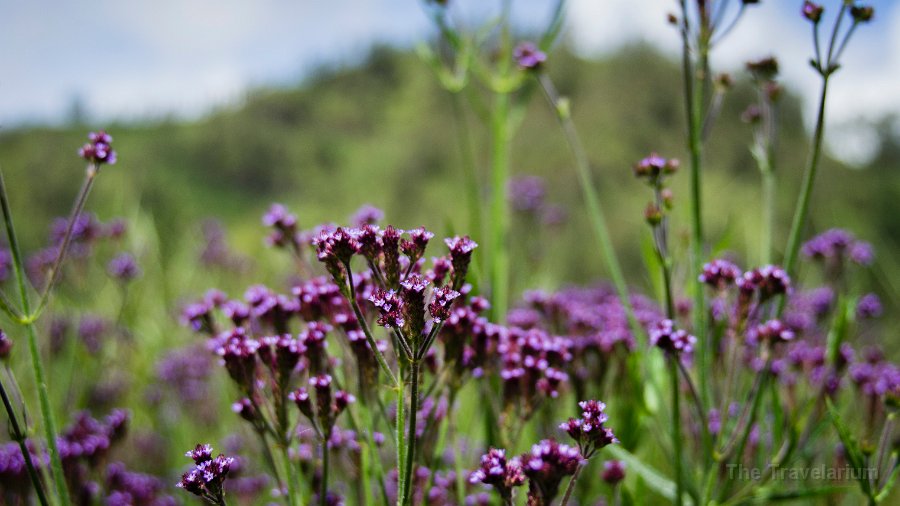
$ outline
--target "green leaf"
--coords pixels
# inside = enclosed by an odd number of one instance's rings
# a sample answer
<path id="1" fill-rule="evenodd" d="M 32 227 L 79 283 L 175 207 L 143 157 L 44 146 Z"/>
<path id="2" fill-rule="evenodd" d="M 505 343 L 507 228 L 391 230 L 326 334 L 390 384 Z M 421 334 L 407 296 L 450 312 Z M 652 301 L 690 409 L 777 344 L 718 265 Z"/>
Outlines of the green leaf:
<path id="1" fill-rule="evenodd" d="M 612 445 L 607 446 L 605 450 L 614 457 L 625 462 L 627 466 L 626 469 L 633 472 L 642 478 L 649 488 L 669 500 L 674 500 L 676 489 L 676 484 L 636 456 L 619 446 Z M 685 495 L 684 500 L 685 504 L 691 504 L 689 496 Z"/>

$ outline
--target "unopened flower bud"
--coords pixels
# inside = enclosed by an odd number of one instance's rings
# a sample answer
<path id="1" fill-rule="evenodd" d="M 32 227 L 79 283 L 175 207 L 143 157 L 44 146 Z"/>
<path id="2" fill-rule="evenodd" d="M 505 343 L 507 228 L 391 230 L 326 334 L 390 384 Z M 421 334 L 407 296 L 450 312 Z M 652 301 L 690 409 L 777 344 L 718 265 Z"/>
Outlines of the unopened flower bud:
<path id="1" fill-rule="evenodd" d="M 662 211 L 653 203 L 649 203 L 644 213 L 645 219 L 648 224 L 654 227 L 660 224 L 661 220 L 662 222 L 663 215 Z"/>
<path id="2" fill-rule="evenodd" d="M 818 24 L 825 9 L 822 6 L 808 0 L 806 0 L 801 8 L 801 12 L 803 16 L 814 24 Z"/>

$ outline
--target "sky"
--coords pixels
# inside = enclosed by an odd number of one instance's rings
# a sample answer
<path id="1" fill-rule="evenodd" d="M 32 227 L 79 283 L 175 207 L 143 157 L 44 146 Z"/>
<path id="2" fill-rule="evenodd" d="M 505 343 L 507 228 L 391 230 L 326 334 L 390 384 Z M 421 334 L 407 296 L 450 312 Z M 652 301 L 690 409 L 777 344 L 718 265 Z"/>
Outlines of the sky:
<path id="1" fill-rule="evenodd" d="M 135 120 L 168 116 L 197 117 L 217 106 L 237 102 L 246 90 L 265 85 L 291 85 L 321 66 L 353 63 L 375 42 L 410 48 L 434 35 L 421 0 L 130 0 L 34 1 L 0 0 L 0 129 L 27 123 L 57 123 L 66 118 L 76 100 L 83 104 L 92 121 Z M 843 57 L 844 67 L 832 82 L 829 127 L 847 138 L 857 136 L 844 151 L 866 151 L 865 135 L 846 126 L 861 118 L 870 120 L 900 109 L 900 6 L 891 0 L 870 0 L 876 9 L 875 22 L 859 29 Z M 764 0 L 748 10 L 737 27 L 714 51 L 713 62 L 716 69 L 737 71 L 745 60 L 774 54 L 781 61 L 784 80 L 802 94 L 809 117 L 813 114 L 819 79 L 806 63 L 811 54 L 810 25 L 799 16 L 800 0 Z M 677 10 L 677 0 L 569 0 L 565 38 L 584 56 L 600 56 L 637 40 L 647 41 L 674 55 L 680 50 L 676 31 L 665 23 L 665 14 Z M 555 0 L 517 0 L 512 3 L 518 25 L 538 28 L 548 17 Z M 454 18 L 472 25 L 498 9 L 499 0 L 451 0 Z M 827 12 L 835 13 L 842 0 L 822 0 Z"/>

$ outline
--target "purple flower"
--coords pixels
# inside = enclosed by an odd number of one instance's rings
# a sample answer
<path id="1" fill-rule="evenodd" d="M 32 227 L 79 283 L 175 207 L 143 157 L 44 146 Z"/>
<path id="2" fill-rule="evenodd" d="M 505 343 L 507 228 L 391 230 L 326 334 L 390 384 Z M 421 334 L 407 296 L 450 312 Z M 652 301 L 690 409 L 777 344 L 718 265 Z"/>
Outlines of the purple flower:
<path id="1" fill-rule="evenodd" d="M 385 327 L 389 327 L 397 329 L 402 328 L 405 322 L 402 308 L 403 304 L 398 294 L 393 290 L 385 290 L 378 288 L 368 300 L 373 303 L 379 311 L 381 315 L 377 321 L 378 324 Z"/>
<path id="2" fill-rule="evenodd" d="M 4 359 L 8 358 L 11 352 L 13 345 L 13 343 L 2 329 L 0 329 L 0 359 Z"/>
<path id="3" fill-rule="evenodd" d="M 840 265 L 844 258 L 848 258 L 855 263 L 861 265 L 870 265 L 874 257 L 873 249 L 869 243 L 856 240 L 853 235 L 843 229 L 831 229 L 812 238 L 803 245 L 801 250 L 804 255 L 815 260 L 828 262 Z"/>
<path id="4" fill-rule="evenodd" d="M 446 320 L 450 317 L 452 302 L 460 296 L 460 293 L 447 286 L 443 286 L 434 290 L 432 302 L 429 305 L 429 312 L 434 322 L 441 322 Z"/>
<path id="5" fill-rule="evenodd" d="M 595 400 L 579 401 L 579 406 L 582 410 L 582 418 L 572 418 L 560 425 L 560 429 L 564 430 L 576 441 L 583 456 L 589 459 L 597 450 L 614 443 L 619 443 L 611 429 L 604 427 L 604 423 L 608 420 L 608 416 L 604 413 L 605 404 Z"/>
<path id="6" fill-rule="evenodd" d="M 493 486 L 503 500 L 509 500 L 512 495 L 512 488 L 523 485 L 526 479 L 518 457 L 507 460 L 505 449 L 490 448 L 488 452 L 481 457 L 481 467 L 469 475 L 469 483 L 482 483 Z"/>
<path id="7" fill-rule="evenodd" d="M 549 505 L 557 495 L 560 483 L 564 477 L 573 475 L 581 464 L 583 459 L 578 449 L 559 443 L 553 439 L 546 439 L 532 446 L 531 451 L 521 455 L 521 463 L 523 471 L 529 480 L 529 504 L 538 504 Z"/>
<path id="8" fill-rule="evenodd" d="M 130 281 L 139 276 L 141 272 L 133 256 L 128 253 L 122 253 L 111 259 L 107 266 L 107 271 L 110 276 L 124 282 Z"/>
<path id="9" fill-rule="evenodd" d="M 632 167 L 636 177 L 647 179 L 649 183 L 654 183 L 663 175 L 674 174 L 678 169 L 681 163 L 676 159 L 667 159 L 662 157 L 655 153 L 651 153 L 650 155 L 641 160 Z"/>
<path id="10" fill-rule="evenodd" d="M 755 342 L 759 343 L 766 342 L 773 344 L 780 342 L 785 342 L 793 340 L 795 336 L 794 332 L 788 328 L 779 320 L 773 319 L 757 326 L 748 333 L 748 338 L 751 342 Z"/>
<path id="11" fill-rule="evenodd" d="M 675 329 L 675 325 L 673 321 L 668 319 L 664 319 L 651 328 L 649 334 L 650 340 L 650 344 L 659 348 L 671 355 L 677 355 L 683 353 L 691 353 L 696 342 L 696 338 L 685 331 L 681 329 Z"/>
<path id="12" fill-rule="evenodd" d="M 91 163 L 96 165 L 107 164 L 111 165 L 116 163 L 117 157 L 116 153 L 111 147 L 112 137 L 104 131 L 101 130 L 97 132 L 91 132 L 88 136 L 89 142 L 84 145 L 78 152 L 79 156 Z"/>
<path id="13" fill-rule="evenodd" d="M 427 231 L 423 226 L 419 228 L 409 231 L 410 239 L 401 241 L 400 245 L 403 252 L 409 259 L 411 264 L 415 264 L 423 255 L 428 243 L 434 236 L 433 232 Z"/>
<path id="14" fill-rule="evenodd" d="M 522 42 L 514 49 L 513 56 L 514 60 L 521 69 L 528 70 L 533 70 L 537 69 L 545 62 L 547 58 L 546 54 L 542 51 L 532 42 Z"/>
<path id="15" fill-rule="evenodd" d="M 184 474 L 176 486 L 205 499 L 213 504 L 224 505 L 224 495 L 223 484 L 234 463 L 236 459 L 219 454 L 216 458 L 211 458 L 212 446 L 198 444 L 194 451 L 190 451 L 186 455 L 192 458 L 195 463 L 194 468 Z"/>
<path id="16" fill-rule="evenodd" d="M 737 279 L 736 283 L 741 292 L 744 297 L 752 296 L 753 292 L 758 292 L 760 302 L 764 302 L 774 296 L 787 293 L 791 285 L 791 280 L 787 273 L 782 268 L 772 265 L 767 265 L 744 273 L 741 277 Z"/>
<path id="17" fill-rule="evenodd" d="M 801 10 L 801 14 L 807 19 L 815 24 L 819 23 L 824 10 L 822 6 L 808 0 L 805 0 L 802 6 Z"/>
<path id="18" fill-rule="evenodd" d="M 451 264 L 453 268 L 452 279 L 452 285 L 454 289 L 459 290 L 463 286 L 471 259 L 472 253 L 478 245 L 467 236 L 456 236 L 452 238 L 446 238 L 445 243 L 450 251 Z"/>
<path id="19" fill-rule="evenodd" d="M 0 247 L 0 283 L 6 281 L 9 277 L 12 270 L 13 263 L 11 254 L 9 250 L 5 248 Z"/>
<path id="20" fill-rule="evenodd" d="M 384 217 L 384 212 L 380 209 L 369 204 L 365 204 L 358 209 L 352 218 L 352 223 L 357 227 L 361 228 L 366 225 L 375 225 L 381 221 Z"/>
<path id="21" fill-rule="evenodd" d="M 508 196 L 513 209 L 520 212 L 536 212 L 542 208 L 546 192 L 545 182 L 543 178 L 536 176 L 522 176 L 511 178 L 508 183 Z"/>
<path id="22" fill-rule="evenodd" d="M 857 304 L 856 311 L 857 317 L 860 319 L 868 319 L 880 317 L 882 313 L 882 305 L 878 296 L 873 293 L 869 293 L 860 298 Z"/>
<path id="23" fill-rule="evenodd" d="M 718 290 L 722 290 L 734 283 L 736 279 L 740 277 L 742 273 L 738 267 L 729 261 L 721 259 L 716 259 L 711 262 L 704 264 L 702 272 L 699 277 L 699 281 L 708 285 Z"/>
<path id="24" fill-rule="evenodd" d="M 267 244 L 274 247 L 296 246 L 297 220 L 296 216 L 292 214 L 281 204 L 275 203 L 269 209 L 263 216 L 262 221 L 263 225 L 272 229 L 271 233 L 266 239 Z"/>
<path id="25" fill-rule="evenodd" d="M 601 477 L 603 481 L 611 485 L 615 485 L 622 481 L 625 477 L 625 463 L 618 460 L 612 460 L 604 462 L 604 468 Z"/>

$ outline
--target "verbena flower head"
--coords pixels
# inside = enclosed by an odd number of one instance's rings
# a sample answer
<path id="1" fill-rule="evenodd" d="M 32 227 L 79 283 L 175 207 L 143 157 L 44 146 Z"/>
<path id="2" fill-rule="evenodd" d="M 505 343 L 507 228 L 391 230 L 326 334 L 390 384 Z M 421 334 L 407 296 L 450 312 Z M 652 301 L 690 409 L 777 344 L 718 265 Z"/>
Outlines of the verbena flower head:
<path id="1" fill-rule="evenodd" d="M 521 455 L 521 463 L 523 471 L 529 480 L 529 504 L 549 505 L 558 493 L 559 485 L 564 477 L 573 475 L 581 464 L 583 459 L 577 448 L 562 444 L 553 439 L 546 439 L 532 446 L 531 451 Z"/>
<path id="2" fill-rule="evenodd" d="M 110 276 L 124 282 L 130 281 L 139 276 L 141 272 L 133 256 L 128 253 L 121 253 L 108 262 L 107 270 Z"/>
<path id="3" fill-rule="evenodd" d="M 819 23 L 821 19 L 824 9 L 821 5 L 815 3 L 809 0 L 805 0 L 801 8 L 801 14 L 808 20 L 815 24 Z"/>
<path id="4" fill-rule="evenodd" d="M 445 243 L 449 249 L 449 252 L 453 269 L 452 278 L 452 282 L 453 288 L 457 290 L 461 289 L 466 277 L 472 254 L 478 244 L 467 236 L 455 236 L 454 238 L 445 238 Z"/>
<path id="5" fill-rule="evenodd" d="M 116 163 L 117 157 L 116 153 L 111 147 L 112 137 L 104 131 L 101 130 L 97 132 L 91 132 L 88 136 L 89 142 L 83 145 L 78 152 L 79 156 L 91 163 L 98 165 L 107 164 L 111 165 Z"/>
<path id="6" fill-rule="evenodd" d="M 625 479 L 625 463 L 619 460 L 611 460 L 605 462 L 601 477 L 603 481 L 611 485 L 615 485 Z"/>
<path id="7" fill-rule="evenodd" d="M 716 259 L 711 262 L 704 264 L 702 272 L 699 277 L 699 281 L 708 285 L 718 290 L 722 290 L 734 283 L 736 279 L 740 277 L 742 273 L 736 265 L 726 260 L 720 259 Z"/>
<path id="8" fill-rule="evenodd" d="M 507 460 L 506 451 L 502 449 L 490 448 L 488 452 L 481 457 L 481 467 L 470 474 L 469 479 L 470 483 L 482 483 L 493 486 L 503 499 L 507 500 L 511 497 L 513 488 L 523 485 L 526 478 L 522 469 L 520 459 L 515 457 Z"/>
<path id="9" fill-rule="evenodd" d="M 547 60 L 547 55 L 542 51 L 532 42 L 521 42 L 514 50 L 513 57 L 518 66 L 522 69 L 527 70 L 534 70 L 539 68 Z"/>
<path id="10" fill-rule="evenodd" d="M 405 319 L 403 309 L 403 303 L 398 293 L 393 290 L 385 290 L 378 288 L 368 300 L 379 310 L 380 316 L 376 323 L 382 326 L 398 329 L 402 328 L 405 323 Z"/>
<path id="11" fill-rule="evenodd" d="M 572 418 L 560 425 L 560 429 L 565 430 L 577 443 L 581 453 L 586 458 L 590 458 L 597 450 L 614 443 L 619 443 L 611 429 L 605 427 L 604 423 L 608 420 L 608 416 L 604 413 L 605 404 L 595 400 L 579 401 L 579 406 L 582 410 L 582 416 L 578 418 Z"/>
<path id="12" fill-rule="evenodd" d="M 450 317 L 452 302 L 462 294 L 448 286 L 444 286 L 435 289 L 433 295 L 432 301 L 429 305 L 429 312 L 434 322 L 441 322 L 446 320 Z"/>
<path id="13" fill-rule="evenodd" d="M 423 227 L 408 231 L 410 238 L 409 240 L 401 240 L 401 250 L 409 259 L 412 264 L 416 263 L 423 255 L 428 243 L 435 235 Z"/>
<path id="14" fill-rule="evenodd" d="M 862 319 L 868 319 L 880 317 L 882 313 L 882 305 L 879 297 L 873 293 L 869 293 L 860 298 L 857 304 L 856 310 L 857 318 Z"/>
<path id="15" fill-rule="evenodd" d="M 384 212 L 380 209 L 374 206 L 367 204 L 365 204 L 356 211 L 352 218 L 352 223 L 357 227 L 361 228 L 367 225 L 376 225 L 384 219 Z"/>
<path id="16" fill-rule="evenodd" d="M 750 295 L 758 291 L 761 302 L 769 299 L 774 296 L 787 293 L 791 286 L 791 280 L 786 271 L 778 266 L 771 265 L 767 265 L 762 267 L 745 272 L 742 276 L 737 279 L 736 283 L 741 292 L 746 295 Z"/>
<path id="17" fill-rule="evenodd" d="M 236 459 L 219 454 L 215 459 L 211 457 L 212 447 L 208 445 L 198 445 L 194 450 L 185 454 L 194 460 L 195 467 L 183 475 L 181 480 L 175 485 L 216 505 L 224 504 L 224 494 L 223 483 Z"/>
<path id="18" fill-rule="evenodd" d="M 284 205 L 275 202 L 263 216 L 262 221 L 263 225 L 272 229 L 271 233 L 266 239 L 267 244 L 274 247 L 284 247 L 295 244 L 297 231 L 297 220 L 296 216 L 290 213 Z"/>
<path id="19" fill-rule="evenodd" d="M 672 355 L 678 355 L 682 353 L 691 353 L 696 342 L 696 338 L 682 329 L 676 329 L 673 321 L 669 319 L 664 319 L 651 328 L 649 334 L 650 340 L 650 344 L 659 348 L 665 352 Z"/>
<path id="20" fill-rule="evenodd" d="M 771 81 L 779 74 L 779 65 L 777 59 L 773 57 L 768 57 L 757 60 L 751 61 L 746 64 L 747 69 L 757 81 Z"/>
<path id="21" fill-rule="evenodd" d="M 681 163 L 676 159 L 667 159 L 655 153 L 652 153 L 641 160 L 633 166 L 634 174 L 639 178 L 647 179 L 649 183 L 654 184 L 661 176 L 665 175 L 674 174 L 678 169 Z"/>
<path id="22" fill-rule="evenodd" d="M 795 336 L 794 332 L 786 326 L 780 320 L 774 319 L 758 325 L 748 333 L 748 339 L 753 342 L 774 344 L 793 340 Z"/>

